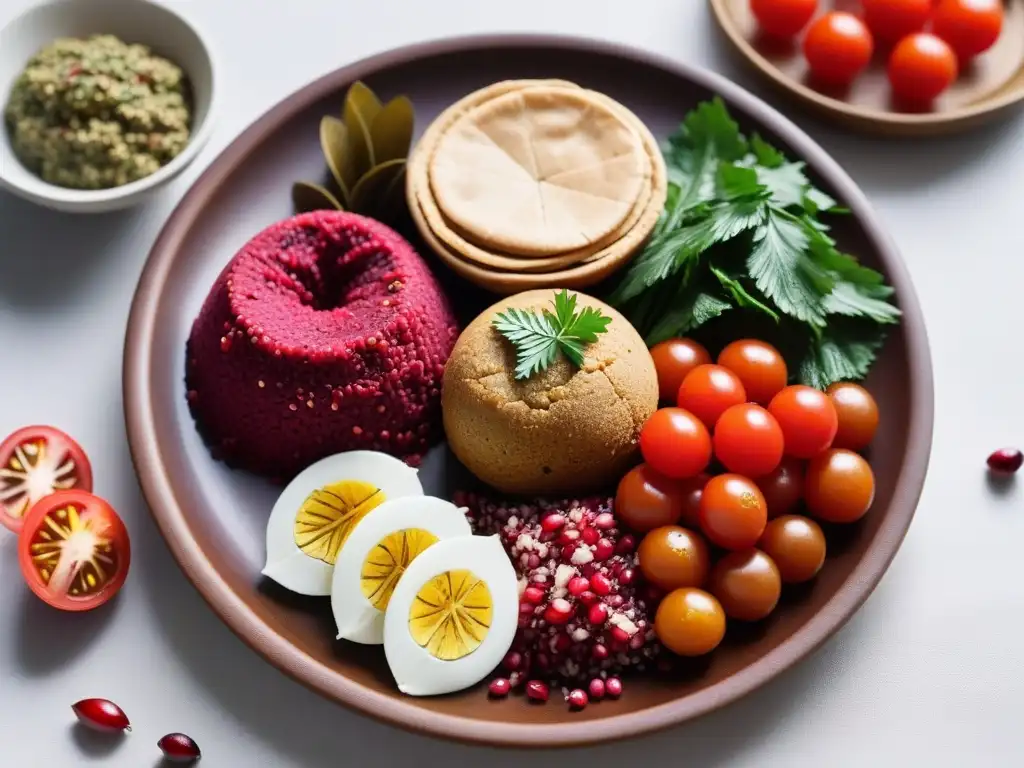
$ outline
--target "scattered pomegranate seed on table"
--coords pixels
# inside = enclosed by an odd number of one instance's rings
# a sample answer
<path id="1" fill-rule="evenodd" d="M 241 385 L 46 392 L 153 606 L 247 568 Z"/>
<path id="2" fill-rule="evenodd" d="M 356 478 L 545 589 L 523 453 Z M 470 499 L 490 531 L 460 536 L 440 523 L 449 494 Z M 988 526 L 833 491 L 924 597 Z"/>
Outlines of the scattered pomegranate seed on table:
<path id="1" fill-rule="evenodd" d="M 616 698 L 622 694 L 622 682 L 617 678 L 608 678 L 605 682 L 606 691 L 608 696 Z"/>
<path id="2" fill-rule="evenodd" d="M 546 702 L 549 697 L 549 688 L 545 683 L 536 680 L 532 680 L 526 683 L 526 694 L 529 699 L 540 702 Z"/>
<path id="3" fill-rule="evenodd" d="M 988 457 L 987 462 L 990 469 L 996 472 L 1009 474 L 1016 473 L 1024 464 L 1024 453 L 1017 449 L 1013 448 L 1004 448 L 994 452 Z"/>
<path id="4" fill-rule="evenodd" d="M 176 763 L 189 763 L 197 761 L 201 758 L 201 752 L 195 741 L 185 734 L 179 733 L 173 733 L 165 736 L 158 741 L 158 746 L 162 751 L 166 760 Z"/>
<path id="5" fill-rule="evenodd" d="M 507 696 L 510 692 L 511 688 L 511 684 L 509 680 L 505 678 L 496 678 L 489 684 L 489 694 L 494 697 L 499 698 Z"/>
<path id="6" fill-rule="evenodd" d="M 581 689 L 574 689 L 567 695 L 566 700 L 572 709 L 583 709 L 589 702 L 587 693 Z"/>
<path id="7" fill-rule="evenodd" d="M 130 723 L 124 711 L 118 706 L 109 700 L 97 698 L 90 698 L 78 702 L 72 705 L 72 709 L 81 723 L 96 731 L 107 733 L 119 733 L 131 731 Z"/>

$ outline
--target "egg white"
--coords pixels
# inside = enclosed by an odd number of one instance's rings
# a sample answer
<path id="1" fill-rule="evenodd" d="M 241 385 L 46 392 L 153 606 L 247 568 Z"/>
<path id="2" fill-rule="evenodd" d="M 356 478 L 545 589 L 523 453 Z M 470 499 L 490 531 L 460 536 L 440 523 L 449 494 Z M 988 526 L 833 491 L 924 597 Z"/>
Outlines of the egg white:
<path id="1" fill-rule="evenodd" d="M 375 451 L 350 451 L 329 456 L 311 465 L 294 478 L 286 487 L 273 507 L 267 526 L 267 559 L 262 574 L 288 589 L 299 594 L 314 596 L 329 596 L 334 567 L 326 562 L 309 556 L 296 545 L 294 533 L 295 519 L 302 505 L 310 494 L 325 486 L 346 480 L 367 482 L 382 490 L 386 500 L 410 496 L 423 496 L 423 489 L 416 470 L 395 457 Z"/>
<path id="2" fill-rule="evenodd" d="M 428 531 L 441 541 L 452 538 L 472 536 L 472 529 L 465 515 L 466 510 L 440 498 L 430 496 L 410 497 L 386 500 L 369 513 L 355 526 L 341 550 L 336 561 L 331 590 L 332 609 L 338 630 L 337 638 L 364 644 L 382 644 L 385 613 L 373 605 L 363 594 L 361 582 L 362 571 L 365 561 L 379 542 L 391 533 L 412 528 Z"/>
<path id="3" fill-rule="evenodd" d="M 399 688 L 405 694 L 417 696 L 441 695 L 465 689 L 476 684 L 496 668 L 510 648 L 516 631 L 519 605 L 516 574 L 498 536 L 470 536 L 439 541 L 413 560 L 396 586 L 385 615 L 384 628 L 384 649 L 389 666 Z M 416 595 L 429 580 L 447 571 L 467 569 L 487 584 L 492 600 L 491 625 L 480 646 L 466 656 L 453 661 L 442 661 L 417 644 L 409 632 L 409 614 Z"/>

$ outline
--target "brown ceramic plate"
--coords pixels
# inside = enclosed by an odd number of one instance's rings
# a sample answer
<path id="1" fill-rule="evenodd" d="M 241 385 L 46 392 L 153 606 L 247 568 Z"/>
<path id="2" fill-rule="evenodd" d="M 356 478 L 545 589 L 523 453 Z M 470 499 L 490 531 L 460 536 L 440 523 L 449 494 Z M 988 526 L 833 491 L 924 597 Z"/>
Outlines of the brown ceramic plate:
<path id="1" fill-rule="evenodd" d="M 1024 3 L 1014 0 L 1007 3 L 1002 37 L 995 46 L 977 59 L 948 91 L 939 98 L 929 111 L 913 113 L 899 110 L 891 101 L 885 69 L 885 50 L 879 50 L 868 70 L 845 92 L 828 92 L 814 88 L 807 76 L 807 67 L 799 46 L 770 41 L 761 36 L 747 0 L 709 0 L 714 15 L 726 36 L 741 54 L 772 81 L 816 110 L 848 127 L 876 134 L 895 136 L 920 136 L 944 134 L 975 126 L 997 117 L 1024 99 Z M 832 9 L 857 11 L 859 3 L 854 0 L 821 0 L 819 13 Z"/>
<path id="2" fill-rule="evenodd" d="M 682 722 L 732 702 L 799 661 L 844 624 L 880 580 L 908 528 L 921 491 L 930 450 L 933 412 L 932 372 L 923 320 L 907 271 L 858 187 L 817 144 L 771 107 L 717 75 L 637 51 L 603 43 L 555 37 L 510 36 L 453 39 L 401 49 L 357 63 L 319 79 L 278 104 L 230 145 L 189 191 L 158 238 L 139 284 L 128 326 L 124 370 L 125 407 L 131 450 L 146 498 L 175 558 L 215 611 L 249 645 L 291 676 L 326 696 L 369 715 L 412 730 L 460 740 L 503 745 L 571 745 L 626 738 Z M 747 129 L 760 131 L 805 160 L 821 184 L 853 210 L 836 231 L 842 246 L 887 273 L 905 314 L 888 341 L 869 382 L 885 414 L 872 457 L 877 477 L 877 498 L 872 512 L 833 546 L 833 556 L 813 586 L 788 596 L 784 607 L 755 632 L 731 633 L 722 647 L 708 659 L 673 676 L 631 679 L 625 696 L 572 714 L 561 703 L 530 707 L 519 698 L 491 703 L 481 688 L 442 698 L 407 698 L 396 691 L 380 650 L 336 642 L 329 601 L 296 598 L 261 581 L 266 521 L 278 488 L 214 462 L 197 436 L 187 410 L 183 380 L 185 339 L 208 288 L 237 249 L 260 228 L 291 214 L 289 189 L 294 178 L 315 178 L 323 167 L 317 135 L 320 115 L 337 111 L 349 83 L 360 78 L 385 97 L 407 92 L 416 104 L 420 129 L 446 105 L 474 89 L 502 78 L 563 77 L 608 93 L 634 110 L 662 138 L 698 100 L 720 94 Z M 429 493 L 446 493 L 457 480 L 458 468 L 442 447 L 429 456 L 421 472 Z M 434 262 L 461 311 L 468 317 L 491 301 Z"/>

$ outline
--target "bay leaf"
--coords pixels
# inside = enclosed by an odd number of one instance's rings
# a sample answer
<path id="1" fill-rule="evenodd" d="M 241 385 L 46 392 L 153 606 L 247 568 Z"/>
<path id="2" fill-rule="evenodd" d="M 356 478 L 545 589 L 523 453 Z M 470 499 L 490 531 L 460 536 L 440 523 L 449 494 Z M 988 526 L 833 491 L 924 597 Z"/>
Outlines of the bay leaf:
<path id="1" fill-rule="evenodd" d="M 366 212 L 375 210 L 386 201 L 393 190 L 399 178 L 404 177 L 405 158 L 397 158 L 376 166 L 359 180 L 352 192 L 351 203 L 352 210 L 356 212 Z"/>
<path id="2" fill-rule="evenodd" d="M 374 156 L 370 129 L 375 119 L 383 108 L 378 98 L 366 85 L 358 81 L 350 87 L 345 100 L 343 115 L 349 138 L 349 151 L 353 164 L 358 171 L 358 175 L 362 176 L 374 167 L 377 163 Z"/>
<path id="3" fill-rule="evenodd" d="M 324 116 L 320 124 L 320 139 L 323 153 L 327 164 L 342 194 L 343 199 L 347 202 L 350 196 L 350 191 L 361 175 L 354 165 L 349 147 L 349 134 L 344 122 L 332 116 Z"/>
<path id="4" fill-rule="evenodd" d="M 314 183 L 301 181 L 293 184 L 292 191 L 292 200 L 296 212 L 301 213 L 319 210 L 344 210 L 343 205 L 325 188 Z"/>
<path id="5" fill-rule="evenodd" d="M 371 127 L 371 141 L 376 162 L 380 164 L 393 159 L 407 157 L 413 137 L 415 116 L 413 104 L 405 95 L 390 100 L 376 116 Z"/>

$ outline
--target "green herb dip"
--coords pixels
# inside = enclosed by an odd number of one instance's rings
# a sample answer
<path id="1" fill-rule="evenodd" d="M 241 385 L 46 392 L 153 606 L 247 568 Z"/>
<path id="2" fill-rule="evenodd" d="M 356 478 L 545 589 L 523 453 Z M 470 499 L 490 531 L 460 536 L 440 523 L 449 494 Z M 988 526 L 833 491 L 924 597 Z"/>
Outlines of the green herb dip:
<path id="1" fill-rule="evenodd" d="M 191 113 L 187 79 L 179 67 L 141 45 L 128 45 L 112 35 L 99 35 L 84 39 L 58 39 L 35 55 L 15 82 L 4 114 L 15 153 L 25 166 L 49 183 L 69 188 L 92 190 L 118 187 L 149 176 L 182 152 L 190 139 Z"/>

